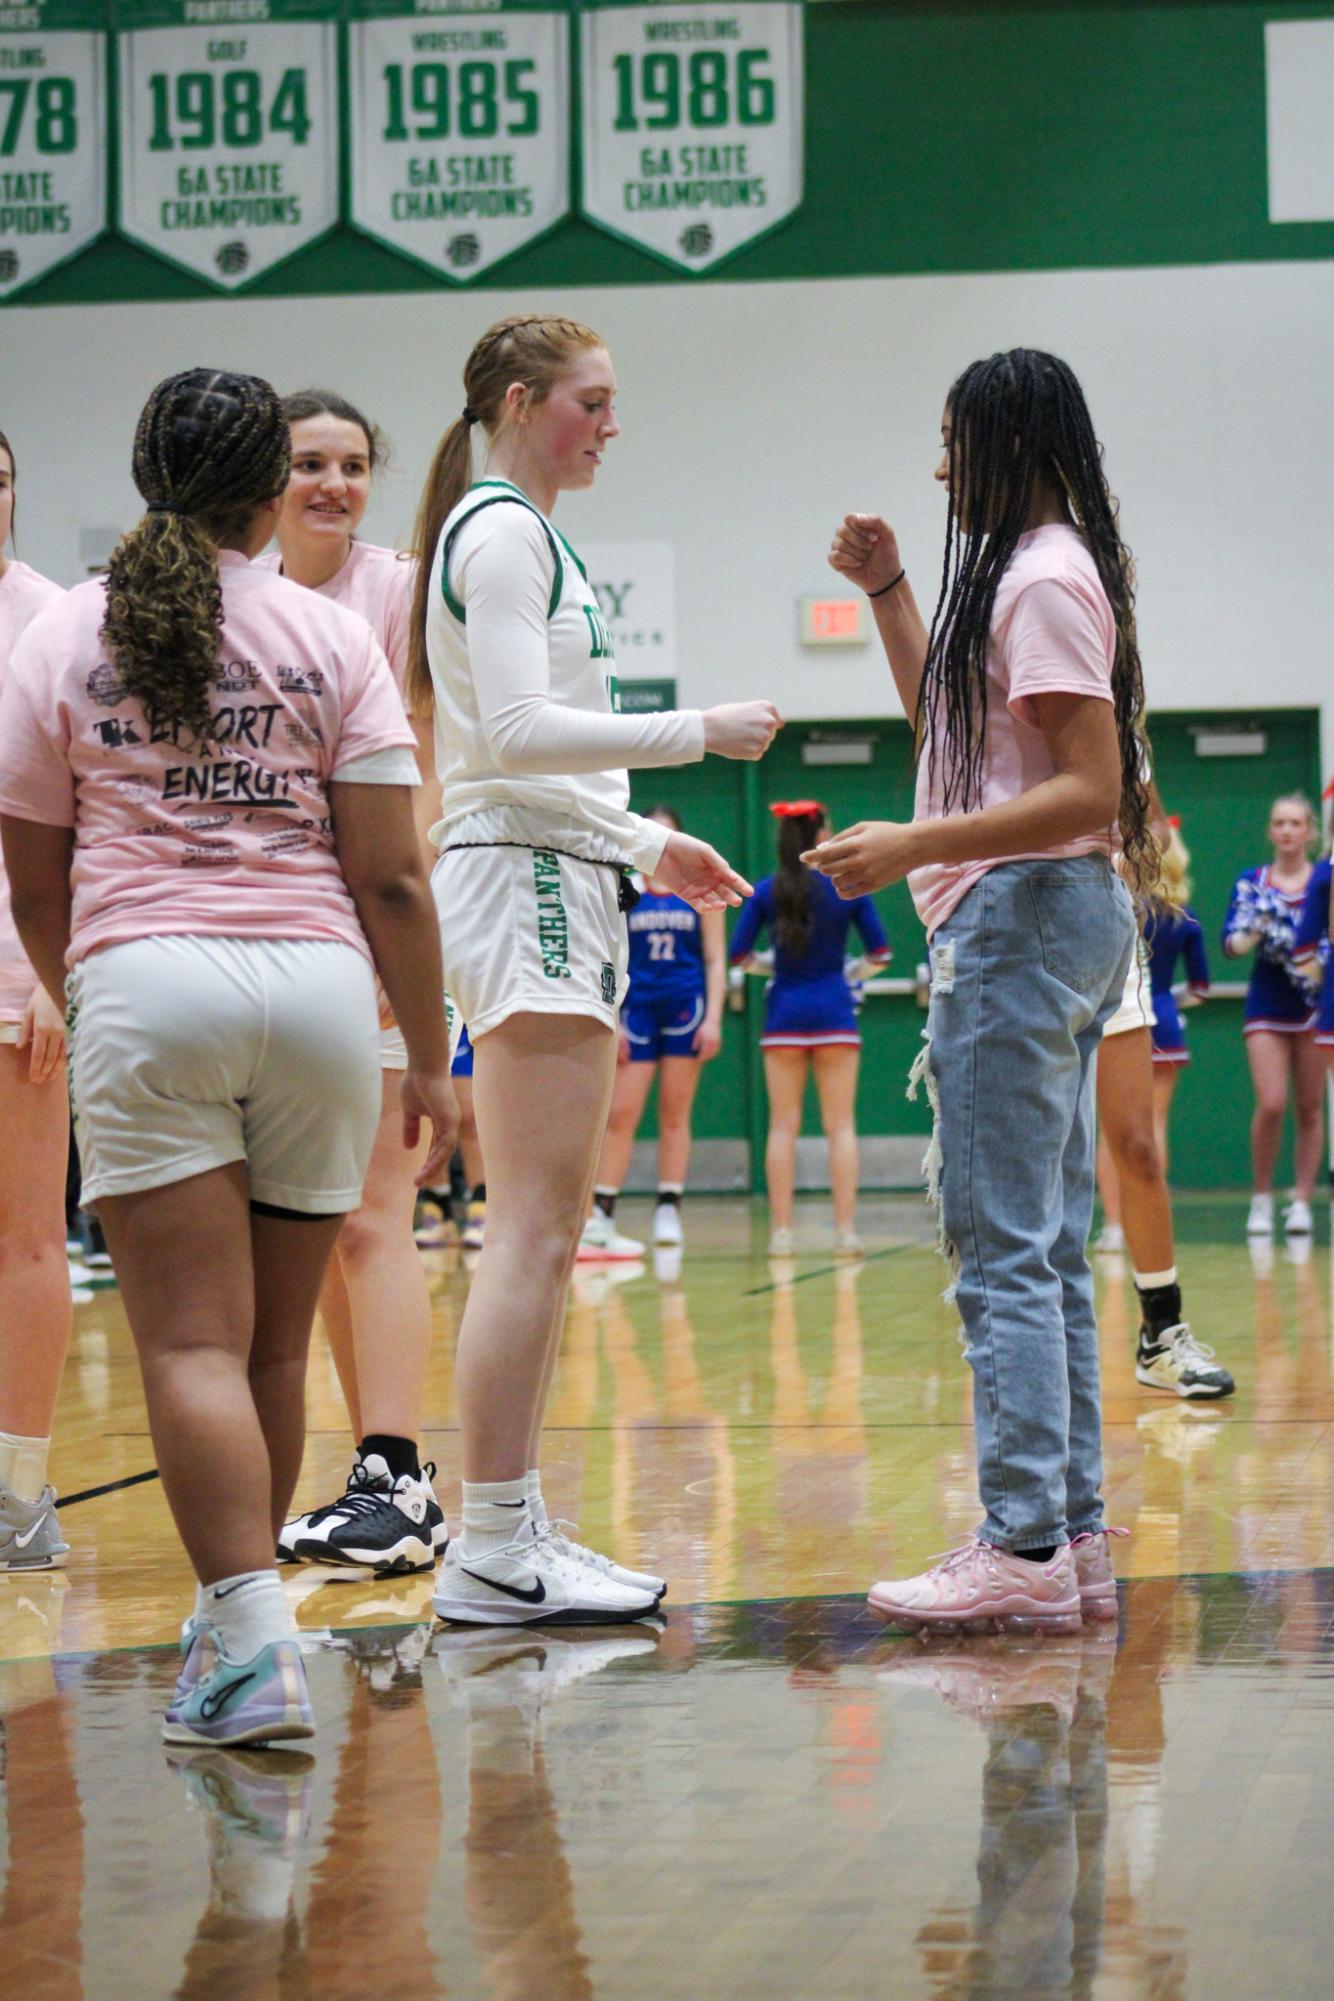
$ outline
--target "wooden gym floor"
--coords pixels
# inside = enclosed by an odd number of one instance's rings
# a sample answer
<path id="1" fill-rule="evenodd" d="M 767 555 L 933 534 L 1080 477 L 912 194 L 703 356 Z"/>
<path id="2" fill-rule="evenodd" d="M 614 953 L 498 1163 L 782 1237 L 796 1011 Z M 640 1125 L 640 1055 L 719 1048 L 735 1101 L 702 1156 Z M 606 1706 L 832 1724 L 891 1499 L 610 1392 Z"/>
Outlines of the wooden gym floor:
<path id="1" fill-rule="evenodd" d="M 920 1204 L 884 1198 L 865 1204 L 866 1263 L 834 1269 L 825 1205 L 805 1205 L 797 1261 L 769 1264 L 758 1206 L 692 1202 L 683 1265 L 578 1275 L 547 1438 L 547 1493 L 589 1541 L 670 1576 L 666 1623 L 582 1635 L 431 1630 L 428 1577 L 387 1583 L 287 1572 L 320 1724 L 312 1755 L 166 1754 L 157 1735 L 191 1587 L 156 1479 L 131 1345 L 114 1289 L 79 1309 L 52 1462 L 72 1554 L 65 1573 L 0 1576 L 0 1987 L 6 2001 L 152 2001 L 169 1996 L 317 2001 L 643 2001 L 807 2000 L 1325 2001 L 1334 1849 L 1334 1332 L 1325 1234 L 1307 1256 L 1247 1250 L 1241 1204 L 1184 1200 L 1177 1211 L 1188 1312 L 1239 1382 L 1222 1406 L 1187 1406 L 1134 1384 L 1131 1278 L 1119 1260 L 1100 1267 L 1109 1518 L 1133 1532 L 1115 1551 L 1124 1586 L 1119 1631 L 1068 1641 L 920 1642 L 883 1635 L 861 1604 L 870 1580 L 920 1565 L 976 1523 L 966 1373 Z M 451 1353 L 468 1277 L 453 1251 L 428 1256 L 439 1315 L 426 1442 L 447 1514 L 456 1507 Z M 303 1503 L 334 1497 L 351 1451 L 327 1354 L 316 1338 Z"/>

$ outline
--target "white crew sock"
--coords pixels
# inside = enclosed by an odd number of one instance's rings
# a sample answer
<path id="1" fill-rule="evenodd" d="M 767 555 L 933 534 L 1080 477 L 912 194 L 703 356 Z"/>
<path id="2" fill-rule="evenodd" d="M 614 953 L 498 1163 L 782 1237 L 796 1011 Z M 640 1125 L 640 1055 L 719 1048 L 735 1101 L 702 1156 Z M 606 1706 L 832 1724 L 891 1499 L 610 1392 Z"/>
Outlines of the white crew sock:
<path id="1" fill-rule="evenodd" d="M 213 1627 L 229 1662 L 242 1663 L 252 1660 L 266 1645 L 292 1637 L 292 1623 L 276 1567 L 235 1575 L 200 1587 L 196 1611 Z"/>
<path id="2" fill-rule="evenodd" d="M 534 1467 L 526 1474 L 526 1490 L 530 1513 L 535 1528 L 544 1528 L 550 1520 L 542 1492 L 540 1471 Z"/>
<path id="3" fill-rule="evenodd" d="M 1160 1272 L 1142 1273 L 1136 1270 L 1133 1275 L 1135 1285 L 1140 1291 L 1178 1284 L 1177 1269 L 1174 1265 Z"/>
<path id="4" fill-rule="evenodd" d="M 530 1529 L 531 1518 L 526 1475 L 515 1480 L 504 1482 L 462 1482 L 462 1555 L 474 1558 L 493 1552 L 516 1540 Z"/>
<path id="5" fill-rule="evenodd" d="M 42 1438 L 29 1437 L 0 1431 L 0 1484 L 19 1499 L 31 1504 L 39 1501 L 45 1487 L 47 1463 L 51 1440 L 49 1436 Z"/>

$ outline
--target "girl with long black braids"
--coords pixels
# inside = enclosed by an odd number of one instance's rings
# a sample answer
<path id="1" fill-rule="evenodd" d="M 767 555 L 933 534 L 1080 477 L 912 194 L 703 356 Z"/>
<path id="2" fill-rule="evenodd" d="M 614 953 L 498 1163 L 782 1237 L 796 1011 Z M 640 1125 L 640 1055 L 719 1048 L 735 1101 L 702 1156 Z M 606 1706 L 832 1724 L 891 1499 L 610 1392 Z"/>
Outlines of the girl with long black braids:
<path id="1" fill-rule="evenodd" d="M 1017 349 L 968 366 L 947 395 L 938 478 L 950 492 L 943 584 L 929 635 L 915 604 L 892 529 L 879 517 L 849 515 L 834 536 L 831 565 L 868 592 L 900 696 L 916 724 L 919 787 L 913 824 L 864 823 L 816 847 L 807 858 L 850 897 L 907 876 L 930 939 L 932 989 L 923 1069 L 938 1125 L 928 1164 L 958 1271 L 957 1295 L 974 1382 L 976 1447 L 985 1520 L 973 1541 L 921 1576 L 874 1585 L 869 1601 L 880 1617 L 904 1627 L 1072 1631 L 1085 1619 L 1116 1616 L 1102 1504 L 1098 1336 L 1086 1247 L 1094 1192 L 1093 1065 L 1103 1026 L 1119 1001 L 1136 932 L 1129 894 L 1111 865 L 1118 841 L 1131 890 L 1148 888 L 1157 861 L 1148 822 L 1142 678 L 1135 630 L 1133 576 L 1083 392 L 1068 365 L 1041 351 Z"/>
<path id="2" fill-rule="evenodd" d="M 343 1216 L 358 1207 L 380 1115 L 377 967 L 410 1051 L 402 1088 L 403 1142 L 415 1148 L 424 1118 L 435 1127 L 422 1178 L 447 1160 L 454 1134 L 438 936 L 413 818 L 414 739 L 382 650 L 365 620 L 250 562 L 270 537 L 289 469 L 288 425 L 271 385 L 255 377 L 198 368 L 158 384 L 138 421 L 131 468 L 147 512 L 117 545 L 106 576 L 79 586 L 32 622 L 15 649 L 0 697 L 0 821 L 19 937 L 53 1001 L 69 996 L 70 1060 L 86 1198 L 99 1209 L 139 1355 L 157 1467 L 200 1586 L 163 1732 L 171 1743 L 244 1744 L 310 1736 L 314 1723 L 274 1555 L 303 1454 L 306 1351 L 320 1283 Z"/>

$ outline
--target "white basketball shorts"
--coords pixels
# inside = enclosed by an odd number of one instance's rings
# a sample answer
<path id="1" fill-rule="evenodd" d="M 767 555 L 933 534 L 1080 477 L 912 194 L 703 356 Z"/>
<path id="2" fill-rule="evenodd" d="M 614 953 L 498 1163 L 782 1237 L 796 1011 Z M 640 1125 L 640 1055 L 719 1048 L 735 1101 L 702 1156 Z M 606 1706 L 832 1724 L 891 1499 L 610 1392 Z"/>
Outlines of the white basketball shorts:
<path id="1" fill-rule="evenodd" d="M 308 1214 L 342 1214 L 358 1207 L 381 1109 L 381 1070 L 375 980 L 369 963 L 355 947 L 337 942 L 170 935 L 113 945 L 77 963 L 68 980 L 70 1078 L 86 1200 L 155 1189 L 236 1161 L 248 1163 L 252 1201 Z"/>
<path id="2" fill-rule="evenodd" d="M 446 987 L 474 1042 L 512 1015 L 521 1012 L 582 1014 L 603 1022 L 614 1032 L 627 985 L 628 932 L 619 904 L 619 878 L 615 868 L 541 848 L 499 845 L 446 848 L 435 865 L 431 880 L 439 917 Z"/>
<path id="3" fill-rule="evenodd" d="M 1154 1015 L 1151 991 L 1148 952 L 1144 940 L 1140 935 L 1130 962 L 1123 994 L 1116 1011 L 1108 1020 L 1103 1031 L 1104 1039 L 1138 1029 L 1154 1027 Z"/>

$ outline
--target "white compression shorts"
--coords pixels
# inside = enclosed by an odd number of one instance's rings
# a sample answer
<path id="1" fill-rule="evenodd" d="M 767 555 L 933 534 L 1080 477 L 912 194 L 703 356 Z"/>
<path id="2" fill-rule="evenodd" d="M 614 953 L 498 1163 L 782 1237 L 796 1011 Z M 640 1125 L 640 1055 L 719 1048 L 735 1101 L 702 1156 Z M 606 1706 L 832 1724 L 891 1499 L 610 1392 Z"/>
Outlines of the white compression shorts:
<path id="1" fill-rule="evenodd" d="M 68 980 L 71 1090 L 87 1201 L 165 1186 L 233 1162 L 248 1163 L 252 1201 L 312 1215 L 344 1214 L 358 1207 L 381 1110 L 381 1074 L 375 980 L 367 959 L 352 946 L 336 942 L 171 935 L 113 945 L 77 963 Z"/>

